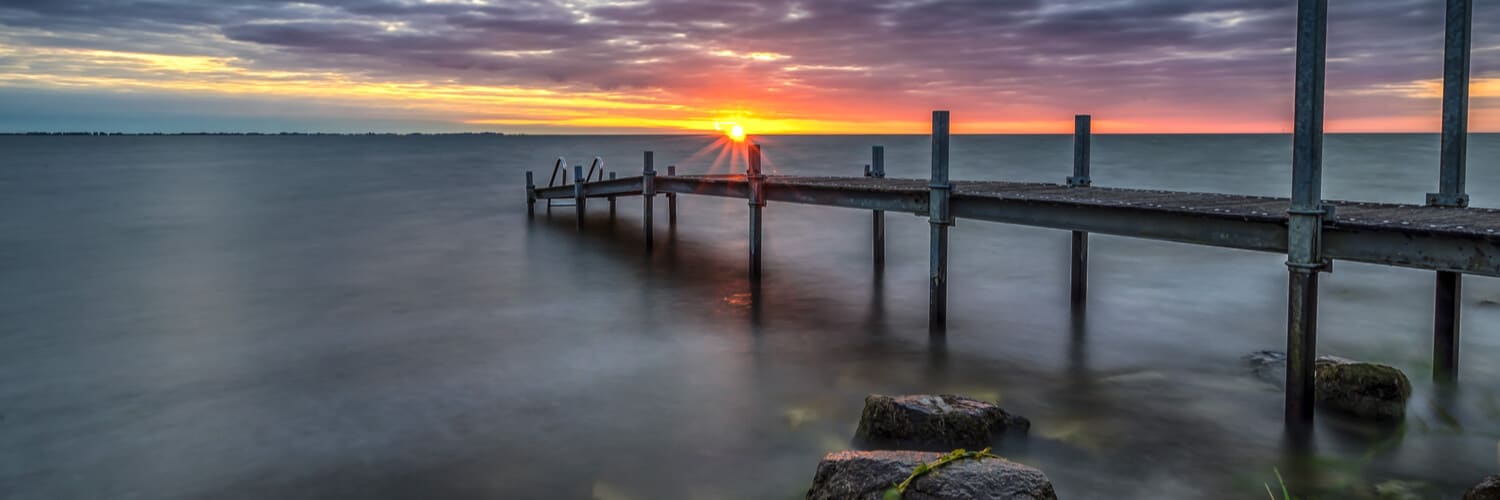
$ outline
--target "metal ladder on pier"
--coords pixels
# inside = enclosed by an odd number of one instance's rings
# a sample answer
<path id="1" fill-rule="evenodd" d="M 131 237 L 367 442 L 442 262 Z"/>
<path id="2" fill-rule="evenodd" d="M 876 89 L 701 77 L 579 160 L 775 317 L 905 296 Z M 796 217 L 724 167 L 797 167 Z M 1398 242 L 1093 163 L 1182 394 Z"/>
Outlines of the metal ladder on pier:
<path id="1" fill-rule="evenodd" d="M 555 161 L 548 187 L 563 186 L 569 185 L 567 162 L 564 157 L 558 157 Z M 604 180 L 604 161 L 599 157 L 595 157 L 592 162 L 586 175 L 581 179 L 574 179 L 575 182 L 591 182 L 595 175 L 598 171 L 598 180 Z M 547 208 L 558 207 L 569 207 L 576 206 L 576 199 L 552 199 L 547 200 Z M 561 184 L 558 183 L 559 172 L 561 172 Z"/>

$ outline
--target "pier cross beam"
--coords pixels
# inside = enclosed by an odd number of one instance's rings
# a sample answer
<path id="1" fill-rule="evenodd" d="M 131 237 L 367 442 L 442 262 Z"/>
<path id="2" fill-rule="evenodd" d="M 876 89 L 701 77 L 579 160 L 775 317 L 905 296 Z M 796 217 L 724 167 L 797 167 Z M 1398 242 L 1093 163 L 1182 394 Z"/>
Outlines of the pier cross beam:
<path id="1" fill-rule="evenodd" d="M 872 238 L 874 267 L 878 271 L 882 271 L 885 266 L 885 227 L 884 223 L 885 215 L 885 210 L 873 210 L 872 223 Z M 881 179 L 885 178 L 884 153 L 884 146 L 872 146 L 872 163 L 866 166 L 866 177 Z"/>
<path id="2" fill-rule="evenodd" d="M 931 158 L 931 176 L 929 186 L 930 257 L 929 326 L 935 328 L 946 325 L 947 302 L 948 231 L 954 220 L 950 210 L 950 199 L 952 188 L 949 178 L 949 111 L 939 110 L 932 113 Z"/>
<path id="3" fill-rule="evenodd" d="M 1465 187 L 1470 85 L 1470 63 L 1473 0 L 1448 0 L 1446 7 L 1443 102 L 1439 192 L 1427 194 L 1427 205 L 1443 207 L 1467 207 L 1469 199 Z M 1435 295 L 1433 379 L 1440 383 L 1451 383 L 1457 380 L 1462 288 L 1462 275 L 1452 271 L 1436 271 Z"/>
<path id="4" fill-rule="evenodd" d="M 1074 135 L 1074 162 L 1073 175 L 1067 178 L 1067 185 L 1074 187 L 1087 187 L 1091 185 L 1090 172 L 1091 138 L 1091 115 L 1076 115 Z M 1071 302 L 1075 307 L 1086 304 L 1088 253 L 1088 233 L 1084 231 L 1071 231 Z"/>
<path id="5" fill-rule="evenodd" d="M 1288 368 L 1286 373 L 1285 418 L 1288 429 L 1296 435 L 1305 435 L 1311 428 L 1313 416 L 1319 272 L 1327 270 L 1321 249 L 1322 225 L 1329 213 L 1321 201 L 1321 181 L 1327 14 L 1327 0 L 1299 0 L 1295 83 L 1292 194 L 1288 211 L 1288 247 L 1289 301 L 1287 339 Z"/>
<path id="6" fill-rule="evenodd" d="M 587 178 L 583 174 L 583 167 L 580 165 L 574 165 L 574 191 L 576 218 L 576 228 L 581 229 L 585 226 L 586 210 L 586 196 L 585 191 Z"/>
<path id="7" fill-rule="evenodd" d="M 645 151 L 643 157 L 642 189 L 643 199 L 643 224 L 645 248 L 649 252 L 653 247 L 653 220 L 654 210 L 653 203 L 656 192 L 655 188 L 654 151 Z"/>
<path id="8" fill-rule="evenodd" d="M 761 281 L 762 267 L 762 210 L 766 203 L 761 166 L 762 153 L 761 146 L 755 143 L 748 143 L 747 173 L 746 177 L 749 185 L 748 203 L 749 207 L 749 222 L 748 237 L 749 257 L 748 270 L 750 282 L 757 284 Z"/>

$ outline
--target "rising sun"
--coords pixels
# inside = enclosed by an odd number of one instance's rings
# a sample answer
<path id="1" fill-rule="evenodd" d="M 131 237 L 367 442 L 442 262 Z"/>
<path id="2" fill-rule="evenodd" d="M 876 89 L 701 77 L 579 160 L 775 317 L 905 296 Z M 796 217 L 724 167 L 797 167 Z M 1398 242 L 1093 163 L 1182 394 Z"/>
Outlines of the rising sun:
<path id="1" fill-rule="evenodd" d="M 742 126 L 735 124 L 725 134 L 732 140 L 736 142 L 741 142 L 746 138 L 745 132 Z"/>

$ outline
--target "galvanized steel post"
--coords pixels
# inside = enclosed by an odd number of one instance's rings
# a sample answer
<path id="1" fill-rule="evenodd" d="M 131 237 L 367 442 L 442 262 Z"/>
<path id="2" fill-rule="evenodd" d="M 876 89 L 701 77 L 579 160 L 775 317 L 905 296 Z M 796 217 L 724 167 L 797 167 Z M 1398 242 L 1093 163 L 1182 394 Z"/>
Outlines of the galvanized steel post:
<path id="1" fill-rule="evenodd" d="M 1473 0 L 1448 0 L 1446 8 L 1445 63 L 1442 120 L 1442 135 L 1439 192 L 1426 195 L 1428 206 L 1468 207 L 1469 198 L 1465 192 L 1468 125 Z M 1433 369 L 1433 380 L 1442 383 L 1449 383 L 1457 380 L 1462 289 L 1462 274 L 1450 271 L 1437 271 L 1436 276 Z"/>
<path id="2" fill-rule="evenodd" d="M 609 209 L 609 213 L 611 218 L 615 217 L 616 211 L 616 196 L 612 195 L 608 197 Z M 608 177 L 609 180 L 615 180 L 616 176 L 616 172 L 609 172 Z"/>
<path id="3" fill-rule="evenodd" d="M 1090 172 L 1091 138 L 1091 115 L 1076 115 L 1074 137 L 1074 162 L 1073 175 L 1067 178 L 1067 185 L 1074 187 L 1087 187 L 1091 185 Z M 1083 231 L 1071 231 L 1071 303 L 1075 306 L 1086 304 L 1088 251 L 1088 233 Z"/>
<path id="4" fill-rule="evenodd" d="M 668 202 L 669 212 L 669 226 L 674 226 L 677 218 L 677 194 L 669 192 L 665 194 Z M 676 165 L 669 165 L 667 168 L 667 176 L 676 176 Z"/>
<path id="5" fill-rule="evenodd" d="M 574 170 L 574 192 L 576 212 L 576 224 L 579 229 L 583 228 L 585 224 L 586 209 L 585 186 L 585 179 L 581 165 L 575 165 Z"/>
<path id="6" fill-rule="evenodd" d="M 643 186 L 642 190 L 643 198 L 643 221 L 645 246 L 648 251 L 653 248 L 653 219 L 654 211 L 653 202 L 655 194 L 655 173 L 653 165 L 655 154 L 651 151 L 645 151 L 643 162 Z"/>
<path id="7" fill-rule="evenodd" d="M 884 224 L 885 214 L 883 210 L 874 210 L 872 216 L 873 262 L 876 270 L 883 270 L 885 261 L 885 229 Z M 868 176 L 877 179 L 885 178 L 884 159 L 884 146 L 872 146 L 872 163 L 868 167 Z"/>
<path id="8" fill-rule="evenodd" d="M 766 205 L 761 167 L 761 148 L 759 144 L 749 143 L 748 150 L 747 180 L 749 185 L 749 277 L 752 283 L 758 284 L 761 280 L 762 240 L 762 207 Z"/>
<path id="9" fill-rule="evenodd" d="M 1321 247 L 1322 224 L 1328 213 L 1321 199 L 1321 181 L 1327 14 L 1327 0 L 1299 0 L 1295 82 L 1292 195 L 1289 209 L 1288 236 L 1289 308 L 1287 338 L 1288 363 L 1286 376 L 1285 423 L 1294 434 L 1303 435 L 1311 429 L 1314 411 L 1314 376 L 1318 299 L 1318 273 L 1326 269 Z"/>
<path id="10" fill-rule="evenodd" d="M 940 327 L 946 324 L 947 301 L 948 229 L 954 222 L 949 209 L 949 200 L 952 188 L 949 178 L 949 111 L 939 110 L 932 113 L 931 154 L 931 177 L 929 185 L 930 259 L 930 282 L 929 327 Z"/>
<path id="11" fill-rule="evenodd" d="M 534 217 L 536 201 L 535 189 L 533 172 L 528 170 L 526 174 L 527 210 L 528 217 Z"/>

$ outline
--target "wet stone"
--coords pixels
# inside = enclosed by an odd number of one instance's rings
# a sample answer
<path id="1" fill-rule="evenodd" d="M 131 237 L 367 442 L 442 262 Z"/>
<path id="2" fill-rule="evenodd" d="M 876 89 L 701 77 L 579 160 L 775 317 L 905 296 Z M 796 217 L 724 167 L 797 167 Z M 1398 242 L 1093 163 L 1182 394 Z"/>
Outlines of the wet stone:
<path id="1" fill-rule="evenodd" d="M 913 481 L 902 496 L 902 500 L 1044 500 L 1057 498 L 1051 482 L 1041 470 L 1002 459 L 989 458 L 980 460 L 962 460 L 950 463 Z M 885 491 L 905 480 L 919 464 L 932 462 L 943 455 L 933 452 L 901 451 L 843 451 L 829 454 L 819 463 L 813 485 L 805 497 L 809 500 L 881 500 Z"/>
<path id="2" fill-rule="evenodd" d="M 1406 403 L 1412 391 L 1408 378 L 1398 369 L 1387 365 L 1349 360 L 1333 356 L 1319 356 L 1315 362 L 1314 377 L 1317 402 L 1320 407 L 1361 418 L 1379 421 L 1397 421 L 1404 418 Z M 1244 357 L 1256 377 L 1280 387 L 1285 387 L 1286 354 L 1276 351 L 1260 351 Z"/>
<path id="3" fill-rule="evenodd" d="M 906 395 L 902 396 L 870 395 L 866 399 L 860 422 L 854 439 L 856 446 L 868 449 L 903 449 L 945 451 L 959 448 L 978 449 L 987 447 L 998 439 L 1007 435 L 1021 435 L 1029 431 L 1030 423 L 1026 418 L 1011 414 L 996 405 L 975 399 L 951 395 Z"/>
<path id="4" fill-rule="evenodd" d="M 1485 478 L 1478 484 L 1467 491 L 1463 497 L 1463 500 L 1500 500 L 1500 475 L 1492 475 Z"/>

